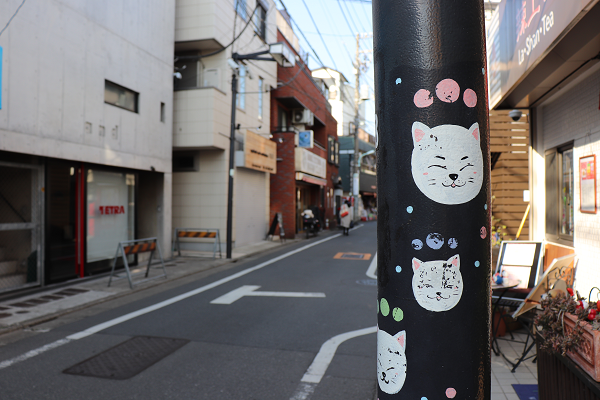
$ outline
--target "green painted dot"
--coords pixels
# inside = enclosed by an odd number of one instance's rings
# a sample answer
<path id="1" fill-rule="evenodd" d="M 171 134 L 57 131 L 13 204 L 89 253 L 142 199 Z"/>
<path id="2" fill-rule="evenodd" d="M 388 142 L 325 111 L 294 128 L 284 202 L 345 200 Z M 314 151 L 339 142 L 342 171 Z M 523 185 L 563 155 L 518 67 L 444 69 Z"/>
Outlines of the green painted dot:
<path id="1" fill-rule="evenodd" d="M 380 309 L 383 316 L 388 316 L 390 311 L 388 301 L 384 298 L 381 299 Z"/>
<path id="2" fill-rule="evenodd" d="M 403 316 L 403 311 L 399 308 L 397 307 L 393 309 L 392 314 L 393 317 L 395 321 L 399 322 L 399 321 L 403 320 L 404 314 Z"/>

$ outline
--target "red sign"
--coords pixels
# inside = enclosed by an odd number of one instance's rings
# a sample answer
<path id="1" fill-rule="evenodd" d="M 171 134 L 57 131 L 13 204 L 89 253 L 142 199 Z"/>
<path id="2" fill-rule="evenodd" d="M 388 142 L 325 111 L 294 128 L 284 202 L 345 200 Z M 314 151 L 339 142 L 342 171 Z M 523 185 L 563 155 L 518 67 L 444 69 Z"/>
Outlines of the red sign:
<path id="1" fill-rule="evenodd" d="M 124 214 L 125 213 L 124 206 L 100 206 L 99 209 L 101 215 Z"/>

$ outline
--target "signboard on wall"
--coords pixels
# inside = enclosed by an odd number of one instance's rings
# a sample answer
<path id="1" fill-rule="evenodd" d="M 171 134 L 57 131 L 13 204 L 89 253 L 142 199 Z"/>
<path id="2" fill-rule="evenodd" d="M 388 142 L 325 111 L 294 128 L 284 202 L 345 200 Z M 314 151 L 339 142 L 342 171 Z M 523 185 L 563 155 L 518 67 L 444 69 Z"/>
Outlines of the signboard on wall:
<path id="1" fill-rule="evenodd" d="M 579 15 L 592 0 L 503 0 L 494 15 L 487 33 L 487 45 L 489 72 L 490 109 L 494 107 L 529 70 L 536 65 L 540 58 L 545 56 L 555 42 Z"/>
<path id="2" fill-rule="evenodd" d="M 313 148 L 314 146 L 314 133 L 311 129 L 306 131 L 300 131 L 298 134 L 298 147 L 305 148 Z"/>
<path id="3" fill-rule="evenodd" d="M 306 149 L 297 147 L 295 150 L 295 168 L 296 172 L 302 172 L 322 178 L 326 178 L 326 159 L 315 154 Z"/>
<path id="4" fill-rule="evenodd" d="M 246 131 L 244 143 L 244 167 L 264 172 L 268 172 L 274 174 L 277 172 L 277 147 L 276 143 L 250 131 Z"/>
<path id="5" fill-rule="evenodd" d="M 579 158 L 580 166 L 580 211 L 583 213 L 591 213 L 595 214 L 597 210 L 596 205 L 596 171 L 595 164 L 596 162 L 595 155 L 593 155 Z"/>

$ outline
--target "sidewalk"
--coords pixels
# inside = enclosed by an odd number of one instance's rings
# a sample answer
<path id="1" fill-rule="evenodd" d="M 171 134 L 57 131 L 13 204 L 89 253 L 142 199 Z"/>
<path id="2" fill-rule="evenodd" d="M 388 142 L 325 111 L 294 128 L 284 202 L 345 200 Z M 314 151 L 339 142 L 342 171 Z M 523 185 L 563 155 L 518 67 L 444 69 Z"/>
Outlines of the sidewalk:
<path id="1" fill-rule="evenodd" d="M 119 271 L 119 275 L 124 276 L 124 279 L 113 280 L 110 287 L 107 286 L 109 279 L 108 275 L 93 279 L 81 281 L 75 280 L 69 283 L 31 294 L 0 300 L 0 335 L 16 330 L 33 326 L 54 319 L 71 312 L 80 310 L 102 302 L 136 293 L 140 291 L 195 274 L 222 266 L 239 260 L 271 250 L 284 247 L 304 240 L 304 236 L 299 234 L 299 238 L 284 241 L 262 241 L 257 243 L 233 249 L 232 259 L 220 258 L 213 259 L 211 254 L 207 257 L 192 257 L 190 253 L 182 252 L 182 257 L 175 257 L 165 262 L 167 278 L 162 277 L 135 285 L 131 290 L 124 270 Z M 141 261 L 139 266 L 133 267 L 131 271 L 134 284 L 144 278 L 147 263 Z M 148 278 L 156 277 L 162 274 L 161 264 L 153 262 Z M 317 239 L 326 237 L 339 232 L 335 230 L 321 232 Z"/>

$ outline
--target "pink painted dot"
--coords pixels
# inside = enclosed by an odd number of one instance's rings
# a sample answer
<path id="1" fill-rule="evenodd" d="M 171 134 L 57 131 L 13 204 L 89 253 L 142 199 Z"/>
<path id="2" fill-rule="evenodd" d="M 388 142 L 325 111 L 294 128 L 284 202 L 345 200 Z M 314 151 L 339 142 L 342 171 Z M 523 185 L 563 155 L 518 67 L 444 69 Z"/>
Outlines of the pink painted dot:
<path id="1" fill-rule="evenodd" d="M 463 99 L 466 105 L 471 108 L 475 107 L 477 103 L 477 96 L 475 92 L 471 89 L 466 89 L 463 95 Z"/>
<path id="2" fill-rule="evenodd" d="M 453 388 L 448 388 L 445 393 L 447 397 L 451 399 L 455 397 L 456 395 L 456 390 Z"/>
<path id="3" fill-rule="evenodd" d="M 458 98 L 460 94 L 460 88 L 456 81 L 449 79 L 445 79 L 440 81 L 436 87 L 436 94 L 439 99 L 444 102 L 451 103 L 455 102 Z"/>
<path id="4" fill-rule="evenodd" d="M 433 102 L 433 97 L 429 91 L 425 89 L 419 89 L 421 90 L 417 91 L 414 97 L 414 104 L 419 108 L 424 108 L 430 106 Z"/>
<path id="5" fill-rule="evenodd" d="M 485 227 L 481 227 L 480 231 L 480 235 L 482 239 L 486 239 L 485 238 L 487 235 L 487 231 Z"/>
<path id="6" fill-rule="evenodd" d="M 428 175 L 428 172 L 424 172 L 426 173 L 423 173 L 423 175 Z"/>

